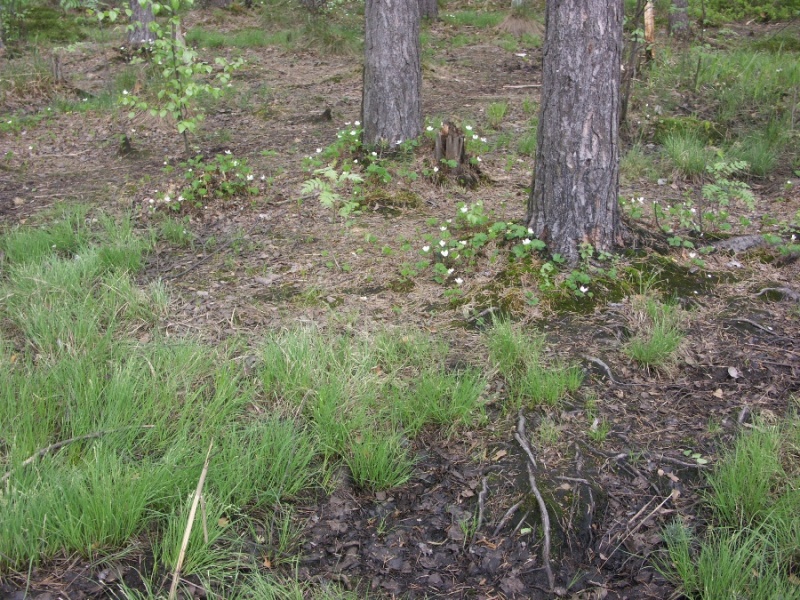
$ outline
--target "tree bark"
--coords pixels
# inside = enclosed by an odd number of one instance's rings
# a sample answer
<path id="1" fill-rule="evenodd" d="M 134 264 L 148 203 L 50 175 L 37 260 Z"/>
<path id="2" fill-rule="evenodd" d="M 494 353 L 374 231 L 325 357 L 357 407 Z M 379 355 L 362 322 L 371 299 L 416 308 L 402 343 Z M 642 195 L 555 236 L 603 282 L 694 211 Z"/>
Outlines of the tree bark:
<path id="1" fill-rule="evenodd" d="M 365 61 L 363 77 L 362 115 L 363 129 L 363 144 L 368 147 L 379 146 L 394 146 L 406 140 L 418 137 L 422 130 L 421 86 L 422 82 L 419 33 L 420 29 L 420 15 L 419 0 L 366 0 L 365 13 Z"/>
<path id="2" fill-rule="evenodd" d="M 150 30 L 150 25 L 154 20 L 152 2 L 149 0 L 130 0 L 130 7 L 132 14 L 130 18 L 133 28 L 129 31 L 128 40 L 128 45 L 132 48 L 138 48 L 149 45 L 155 41 L 155 34 Z"/>
<path id="3" fill-rule="evenodd" d="M 528 225 L 539 239 L 547 243 L 550 252 L 559 254 L 571 264 L 578 262 L 580 244 L 590 243 L 595 250 L 609 252 L 622 242 L 618 210 L 619 160 L 620 57 L 622 44 L 623 0 L 562 0 L 546 3 L 546 28 L 543 64 L 543 80 L 534 181 L 528 203 Z"/>
<path id="4" fill-rule="evenodd" d="M 421 18 L 430 20 L 431 21 L 438 21 L 438 0 L 419 0 L 420 12 Z"/>
<path id="5" fill-rule="evenodd" d="M 690 33 L 688 11 L 688 0 L 672 0 L 672 5 L 670 11 L 668 22 L 669 26 L 669 32 L 672 37 L 683 40 L 688 39 Z"/>

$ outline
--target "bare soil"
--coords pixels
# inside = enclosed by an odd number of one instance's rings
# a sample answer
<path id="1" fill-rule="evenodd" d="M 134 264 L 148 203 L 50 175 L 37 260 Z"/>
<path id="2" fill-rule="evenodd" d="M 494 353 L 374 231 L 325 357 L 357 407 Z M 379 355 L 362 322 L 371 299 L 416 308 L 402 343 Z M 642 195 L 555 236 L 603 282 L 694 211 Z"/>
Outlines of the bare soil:
<path id="1" fill-rule="evenodd" d="M 766 287 L 798 288 L 798 262 L 778 260 L 763 247 L 747 253 L 718 252 L 708 257 L 706 270 L 689 268 L 685 254 L 675 250 L 665 261 L 680 266 L 680 276 L 663 276 L 662 287 L 690 310 L 688 337 L 675 367 L 666 371 L 646 370 L 620 352 L 636 318 L 631 299 L 573 302 L 569 312 L 547 303 L 529 307 L 523 292 L 536 289 L 534 273 L 514 273 L 507 262 L 484 260 L 473 270 L 462 272 L 464 297 L 454 304 L 427 275 L 403 281 L 397 266 L 418 258 L 428 220 L 454 218 L 456 203 L 481 201 L 500 219 L 522 221 L 533 162 L 499 149 L 482 157 L 481 169 L 488 179 L 474 190 L 421 178 L 387 183 L 388 198 L 403 190 L 419 196 L 419 207 L 395 207 L 380 201 L 348 225 L 312 199 L 299 202 L 303 157 L 335 141 L 337 132 L 360 117 L 360 58 L 256 47 L 242 52 L 248 64 L 234 79 L 235 92 L 211 108 L 197 142 L 206 156 L 229 149 L 267 177 L 258 195 L 186 213 L 196 243 L 183 249 L 159 241 L 140 280 L 165 279 L 175 300 L 162 328 L 172 336 L 194 335 L 215 343 L 236 335 L 254 339 L 271 329 L 312 322 L 330 331 L 369 331 L 385 325 L 413 325 L 449 340 L 452 364 L 475 363 L 489 371 L 476 314 L 498 307 L 529 327 L 546 333 L 550 354 L 582 363 L 588 376 L 582 390 L 562 408 L 526 411 L 528 434 L 547 417 L 558 426 L 558 441 L 534 446 L 537 479 L 553 522 L 552 562 L 557 588 L 551 593 L 543 567 L 540 515 L 531 494 L 524 455 L 514 437 L 518 416 L 502 412 L 503 384 L 498 378 L 490 387 L 492 418 L 487 428 L 446 439 L 432 433 L 417 442 L 418 463 L 411 482 L 392 491 L 369 495 L 352 487 L 344 473 L 335 493 L 299 508 L 305 524 L 298 575 L 308 581 L 334 581 L 372 597 L 575 598 L 669 598 L 675 589 L 655 570 L 663 526 L 675 517 L 702 526 L 703 467 L 683 452 L 698 453 L 711 461 L 754 416 L 772 420 L 786 415 L 800 386 L 800 319 L 796 301 L 781 294 L 759 294 Z M 183 144 L 170 125 L 144 115 L 129 120 L 124 112 L 53 113 L 30 129 L 0 135 L 3 153 L 13 152 L 0 169 L 0 219 L 5 226 L 34 221 L 57 202 L 87 202 L 109 211 L 133 211 L 143 227 L 160 222 L 149 203 L 178 180 L 162 170 L 183 160 Z M 509 112 L 499 129 L 486 135 L 517 137 L 528 125 L 522 101 L 538 98 L 539 70 L 541 50 L 525 47 L 511 53 L 490 42 L 439 50 L 425 62 L 424 114 L 457 121 L 471 120 L 487 131 L 485 111 L 490 102 L 508 101 Z M 73 558 L 1 577 L 0 598 L 112 598 L 120 576 L 133 586 L 148 556 L 120 559 L 114 569 Z M 112 45 L 83 43 L 63 59 L 68 84 L 59 93 L 98 92 L 126 65 Z M 800 195 L 781 193 L 782 172 L 773 180 L 753 181 L 761 213 L 790 217 L 800 208 Z M 626 181 L 621 196 L 677 199 L 692 184 L 675 180 L 666 186 Z M 605 442 L 592 441 L 584 403 L 591 398 L 612 428 Z M 9 98 L 6 111 L 44 111 L 50 96 Z M 466 539 L 459 522 L 476 513 L 485 481 L 483 521 L 475 536 Z M 423 143 L 408 166 L 420 173 L 432 150 Z M 198 11 L 190 25 L 219 26 L 212 12 Z M 224 23 L 232 29 L 258 23 L 246 13 Z M 117 151 L 121 133 L 130 137 L 134 151 L 124 156 Z M 435 24 L 431 35 L 442 40 L 454 33 L 447 25 Z M 332 121 L 317 119 L 330 108 Z"/>

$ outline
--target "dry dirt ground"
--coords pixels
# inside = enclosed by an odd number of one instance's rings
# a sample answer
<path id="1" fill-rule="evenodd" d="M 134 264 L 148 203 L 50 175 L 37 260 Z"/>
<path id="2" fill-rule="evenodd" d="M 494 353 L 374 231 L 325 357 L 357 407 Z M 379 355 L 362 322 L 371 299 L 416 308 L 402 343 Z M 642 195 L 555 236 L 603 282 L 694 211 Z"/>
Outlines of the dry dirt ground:
<path id="1" fill-rule="evenodd" d="M 574 302 L 568 310 L 526 304 L 524 292 L 536 289 L 532 273 L 513 271 L 504 259 L 461 272 L 463 297 L 454 304 L 427 274 L 403 282 L 397 265 L 418 259 L 424 234 L 436 231 L 427 221 L 454 218 L 457 203 L 481 201 L 498 219 L 522 220 L 533 160 L 494 150 L 481 158 L 486 181 L 472 191 L 424 179 L 388 183 L 389 197 L 401 188 L 419 195 L 419 207 L 372 206 L 348 225 L 310 198 L 299 203 L 303 158 L 336 140 L 336 133 L 359 118 L 361 71 L 358 57 L 258 48 L 242 50 L 247 66 L 234 76 L 234 92 L 212 107 L 197 141 L 206 155 L 228 150 L 249 160 L 257 176 L 266 175 L 258 195 L 188 213 L 187 227 L 195 236 L 194 246 L 183 248 L 159 241 L 141 280 L 165 279 L 175 300 L 162 328 L 174 336 L 192 335 L 216 342 L 235 336 L 257 338 L 269 329 L 312 323 L 331 331 L 369 331 L 388 324 L 413 326 L 446 338 L 452 344 L 452 362 L 478 362 L 488 371 L 477 314 L 499 308 L 529 328 L 546 333 L 550 355 L 580 362 L 588 375 L 582 390 L 560 408 L 525 412 L 528 433 L 547 419 L 558 429 L 557 442 L 534 445 L 537 478 L 548 505 L 553 527 L 553 565 L 558 593 L 578 598 L 668 598 L 674 589 L 654 568 L 663 526 L 676 517 L 701 525 L 702 466 L 683 453 L 688 450 L 711 460 L 756 414 L 765 419 L 784 416 L 800 386 L 800 316 L 791 297 L 758 293 L 766 287 L 798 287 L 798 262 L 771 260 L 768 250 L 738 255 L 720 251 L 707 258 L 707 270 L 690 270 L 686 255 L 674 250 L 657 287 L 689 309 L 688 335 L 677 365 L 669 371 L 643 370 L 619 351 L 636 318 L 629 298 Z M 496 408 L 486 429 L 448 440 L 434 435 L 418 443 L 419 462 L 410 483 L 388 493 L 364 494 L 343 481 L 337 491 L 300 511 L 307 520 L 298 575 L 309 581 L 335 581 L 371 597 L 552 598 L 543 566 L 539 514 L 531 495 L 524 455 L 514 437 L 517 419 Z M 146 115 L 131 119 L 121 112 L 57 113 L 25 130 L 0 134 L 3 153 L 13 152 L 0 169 L 0 218 L 5 227 L 31 221 L 57 202 L 87 202 L 110 211 L 132 211 L 143 226 L 159 223 L 148 203 L 177 179 L 162 169 L 183 159 L 182 141 L 168 125 Z M 426 60 L 423 91 L 425 116 L 473 122 L 487 136 L 518 135 L 528 125 L 523 100 L 536 98 L 540 81 L 540 50 L 525 47 L 514 53 L 486 43 L 437 51 Z M 109 597 L 113 586 L 98 579 L 103 568 L 76 559 L 35 568 L 32 573 L 5 576 L 0 598 Z M 125 65 L 112 45 L 84 43 L 65 56 L 63 69 L 70 87 L 96 94 Z M 798 193 L 778 204 L 779 184 L 766 180 L 753 182 L 761 212 L 791 215 L 800 207 Z M 622 197 L 679 198 L 687 183 L 659 186 L 644 180 L 625 182 Z M 599 417 L 612 427 L 605 442 L 591 440 L 585 404 L 595 400 Z M 458 523 L 476 511 L 486 481 L 481 529 L 467 541 Z M 508 101 L 509 113 L 496 131 L 489 131 L 484 114 L 489 103 Z M 44 111 L 48 97 L 17 98 L 7 110 Z M 432 150 L 423 143 L 408 166 L 420 173 Z M 123 563 L 118 574 L 136 586 L 137 559 Z M 120 133 L 128 133 L 135 151 L 124 156 L 117 153 Z M 198 12 L 191 25 L 219 26 L 213 13 Z M 233 29 L 250 24 L 248 15 L 230 16 L 223 27 Z M 504 386 L 496 380 L 488 391 L 499 408 Z M 447 25 L 433 25 L 433 38 L 452 35 Z M 330 121 L 315 119 L 327 108 L 333 113 Z"/>

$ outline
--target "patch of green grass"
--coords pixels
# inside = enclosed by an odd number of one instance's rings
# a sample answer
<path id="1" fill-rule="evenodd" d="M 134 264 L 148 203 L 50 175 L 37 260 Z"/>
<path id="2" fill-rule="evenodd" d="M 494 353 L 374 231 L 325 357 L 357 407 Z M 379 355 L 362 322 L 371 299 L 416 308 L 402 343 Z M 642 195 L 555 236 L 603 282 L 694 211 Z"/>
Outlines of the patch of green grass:
<path id="1" fill-rule="evenodd" d="M 728 150 L 727 157 L 731 160 L 740 160 L 745 162 L 749 165 L 748 170 L 751 174 L 762 177 L 771 173 L 777 168 L 781 156 L 788 141 L 788 137 L 785 133 L 789 126 L 783 127 L 781 123 L 773 121 L 766 127 L 757 131 L 752 131 L 739 138 Z"/>
<path id="2" fill-rule="evenodd" d="M 497 42 L 497 45 L 504 50 L 511 53 L 519 51 L 519 43 L 518 39 L 514 36 L 510 34 L 505 34 L 499 38 Z"/>
<path id="3" fill-rule="evenodd" d="M 515 406 L 547 404 L 551 406 L 556 405 L 567 395 L 578 390 L 583 380 L 581 369 L 561 363 L 545 364 L 542 355 L 545 342 L 544 337 L 521 331 L 506 321 L 497 321 L 487 333 L 487 343 L 491 360 L 496 365 L 508 384 L 510 398 Z"/>
<path id="4" fill-rule="evenodd" d="M 645 154 L 640 142 L 631 146 L 622 158 L 620 162 L 620 176 L 627 182 L 632 183 L 644 178 L 652 179 L 656 172 L 656 167 L 653 158 Z"/>
<path id="5" fill-rule="evenodd" d="M 694 134 L 690 133 L 670 133 L 665 137 L 663 145 L 665 154 L 679 173 L 688 178 L 696 178 L 705 173 L 707 164 L 713 159 L 711 152 L 706 148 L 705 143 Z"/>
<path id="6" fill-rule="evenodd" d="M 750 47 L 757 50 L 779 53 L 790 53 L 788 52 L 800 53 L 800 33 L 796 26 L 761 37 L 751 42 Z"/>
<path id="7" fill-rule="evenodd" d="M 495 27 L 500 24 L 505 17 L 505 14 L 501 12 L 483 11 L 477 11 L 470 10 L 466 11 L 458 11 L 451 13 L 446 13 L 440 14 L 441 19 L 444 23 L 461 27 L 472 27 L 480 29 L 485 29 Z"/>
<path id="8" fill-rule="evenodd" d="M 480 373 L 474 370 L 469 370 L 459 373 L 447 373 L 440 369 L 427 369 L 409 385 L 397 386 L 392 392 L 389 404 L 394 421 L 402 424 L 404 430 L 415 436 L 426 425 L 432 424 L 447 428 L 468 425 L 476 421 L 476 416 L 482 414 L 481 396 L 487 384 Z"/>
<path id="9" fill-rule="evenodd" d="M 522 109 L 525 115 L 529 117 L 533 117 L 537 116 L 539 111 L 539 107 L 538 103 L 534 100 L 528 97 L 523 99 L 522 105 Z"/>
<path id="10" fill-rule="evenodd" d="M 410 478 L 414 461 L 405 446 L 406 444 L 401 434 L 395 431 L 386 431 L 370 428 L 357 433 L 353 431 L 344 460 L 350 470 L 354 482 L 358 487 L 375 491 L 393 488 L 406 482 Z"/>
<path id="11" fill-rule="evenodd" d="M 448 45 L 453 49 L 465 47 L 474 44 L 476 40 L 475 36 L 465 33 L 457 33 L 448 39 Z"/>
<path id="12" fill-rule="evenodd" d="M 606 439 L 611 430 L 611 424 L 605 419 L 595 418 L 589 427 L 588 434 L 589 438 L 596 443 L 603 443 Z"/>
<path id="13" fill-rule="evenodd" d="M 504 102 L 496 102 L 489 104 L 486 110 L 486 116 L 489 127 L 496 130 L 502 123 L 508 111 L 508 103 L 503 101 Z"/>
<path id="14" fill-rule="evenodd" d="M 725 455 L 709 477 L 710 491 L 705 500 L 713 516 L 713 521 L 702 536 L 697 536 L 683 523 L 677 520 L 666 528 L 667 556 L 661 568 L 663 572 L 681 586 L 681 590 L 687 597 L 708 598 L 746 597 L 755 599 L 798 598 L 800 594 L 793 574 L 800 559 L 800 499 L 796 491 L 800 478 L 797 459 L 800 452 L 800 426 L 794 421 L 779 427 L 761 426 L 742 435 Z"/>
<path id="15" fill-rule="evenodd" d="M 283 45 L 287 40 L 285 31 L 283 35 L 273 34 L 258 28 L 250 28 L 228 33 L 224 33 L 199 27 L 195 27 L 188 31 L 185 37 L 187 42 L 197 46 L 211 49 L 216 48 L 229 47 L 245 49 L 250 48 L 264 47 L 272 45 Z"/>
<path id="16" fill-rule="evenodd" d="M 314 484 L 314 471 L 312 463 L 317 453 L 317 441 L 311 433 L 287 419 L 274 415 L 242 425 L 233 426 L 221 437 L 219 454 L 214 458 L 227 466 L 210 472 L 208 483 L 223 501 L 239 510 L 254 506 L 263 507 L 275 505 L 293 498 Z"/>
<path id="17" fill-rule="evenodd" d="M 167 217 L 159 226 L 158 237 L 165 240 L 174 246 L 183 247 L 191 246 L 195 236 L 191 231 L 187 222 L 183 219 Z"/>
<path id="18" fill-rule="evenodd" d="M 677 306 L 663 304 L 651 298 L 646 298 L 642 307 L 638 309 L 636 319 L 639 332 L 630 339 L 624 347 L 624 351 L 629 357 L 643 365 L 659 368 L 667 368 L 674 360 L 676 351 L 682 343 L 685 336 L 680 329 L 681 311 Z"/>
<path id="19" fill-rule="evenodd" d="M 4 102 L 13 98 L 21 99 L 51 94 L 55 87 L 55 81 L 53 77 L 52 68 L 48 60 L 35 50 L 32 54 L 9 60 L 4 60 L 3 67 L 3 75 L 0 79 L 0 99 Z M 8 122 L 9 118 L 2 118 L 3 122 Z"/>
<path id="20" fill-rule="evenodd" d="M 538 118 L 533 118 L 531 122 L 530 128 L 521 136 L 517 144 L 517 150 L 519 154 L 532 157 L 536 154 L 538 139 Z"/>

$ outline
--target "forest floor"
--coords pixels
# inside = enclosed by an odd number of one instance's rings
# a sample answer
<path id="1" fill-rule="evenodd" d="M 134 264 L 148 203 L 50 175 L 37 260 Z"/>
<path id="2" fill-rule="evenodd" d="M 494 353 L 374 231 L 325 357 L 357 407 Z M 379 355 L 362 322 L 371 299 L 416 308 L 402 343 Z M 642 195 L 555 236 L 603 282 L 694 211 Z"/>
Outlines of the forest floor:
<path id="1" fill-rule="evenodd" d="M 232 91 L 210 106 L 196 142 L 206 157 L 227 151 L 249 162 L 260 192 L 172 214 L 159 199 L 180 193 L 184 142 L 169 124 L 144 114 L 130 119 L 124 110 L 51 111 L 53 92 L 5 98 L 9 116 L 48 115 L 0 134 L 0 220 L 4 228 L 37 223 L 56 203 L 87 203 L 108 213 L 132 212 L 143 229 L 177 216 L 193 241 L 183 246 L 159 238 L 139 281 L 165 280 L 172 297 L 169 314 L 160 325 L 168 335 L 196 337 L 215 345 L 234 337 L 255 340 L 266 332 L 310 323 L 330 332 L 369 332 L 396 325 L 418 328 L 449 341 L 451 364 L 486 364 L 481 338 L 492 313 L 502 314 L 546 336 L 548 356 L 581 364 L 586 375 L 582 389 L 559 406 L 524 410 L 529 433 L 549 423 L 557 432 L 548 443 L 535 443 L 538 482 L 550 506 L 555 578 L 561 595 L 583 598 L 668 598 L 675 589 L 656 569 L 664 526 L 677 517 L 702 527 L 703 474 L 743 428 L 789 415 L 800 386 L 800 311 L 788 293 L 761 293 L 766 287 L 799 290 L 800 264 L 761 247 L 741 253 L 717 250 L 696 267 L 686 248 L 660 253 L 645 245 L 621 259 L 620 268 L 638 269 L 653 291 L 685 308 L 685 340 L 673 365 L 665 369 L 641 367 L 620 351 L 638 319 L 635 285 L 621 292 L 599 279 L 588 284 L 595 296 L 538 295 L 539 263 L 523 265 L 483 255 L 473 266 L 459 265 L 444 286 L 429 275 L 401 273 L 401 265 L 418 261 L 422 249 L 461 206 L 480 202 L 497 220 L 523 222 L 534 159 L 497 140 L 516 140 L 530 128 L 530 104 L 539 98 L 541 48 L 520 45 L 511 52 L 483 35 L 462 46 L 449 43 L 458 29 L 446 22 L 429 26 L 422 101 L 429 123 L 448 120 L 469 125 L 489 142 L 479 164 L 485 179 L 473 190 L 425 177 L 399 177 L 368 189 L 373 201 L 359 214 L 345 219 L 299 191 L 311 176 L 302 164 L 360 118 L 361 68 L 358 56 L 263 47 L 237 49 L 246 66 L 234 75 Z M 357 490 L 345 479 L 333 493 L 298 508 L 306 523 L 296 577 L 311 581 L 334 581 L 376 597 L 551 598 L 543 565 L 538 513 L 531 499 L 524 454 L 514 437 L 519 415 L 501 410 L 504 387 L 497 377 L 489 383 L 489 424 L 450 438 L 428 434 L 416 441 L 417 463 L 409 483 L 378 494 Z M 3 577 L 2 598 L 79 598 L 112 596 L 111 586 L 97 577 L 107 566 L 72 558 Z M 58 94 L 100 95 L 121 71 L 130 68 L 112 42 L 82 42 L 63 55 L 64 85 Z M 773 176 L 749 181 L 758 201 L 756 212 L 790 222 L 800 207 L 800 184 L 787 193 L 782 184 L 795 176 L 787 164 Z M 660 180 L 624 178 L 619 196 L 673 204 L 699 185 L 675 176 Z M 253 14 L 195 11 L 186 27 L 233 31 L 259 25 Z M 431 167 L 432 145 L 427 139 L 397 167 L 420 174 Z M 458 522 L 475 511 L 481 495 L 483 528 L 468 540 Z M 119 560 L 119 574 L 133 587 L 142 556 Z M 496 102 L 508 105 L 499 123 L 489 124 L 487 108 Z M 645 110 L 641 98 L 629 118 L 636 122 Z M 520 502 L 507 524 L 495 530 L 506 512 Z M 133 150 L 120 153 L 122 134 L 129 138 Z M 646 219 L 638 223 L 658 238 L 657 229 Z M 210 52 L 232 55 L 224 46 Z"/>

